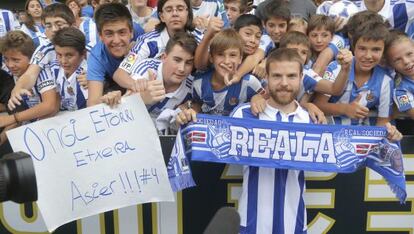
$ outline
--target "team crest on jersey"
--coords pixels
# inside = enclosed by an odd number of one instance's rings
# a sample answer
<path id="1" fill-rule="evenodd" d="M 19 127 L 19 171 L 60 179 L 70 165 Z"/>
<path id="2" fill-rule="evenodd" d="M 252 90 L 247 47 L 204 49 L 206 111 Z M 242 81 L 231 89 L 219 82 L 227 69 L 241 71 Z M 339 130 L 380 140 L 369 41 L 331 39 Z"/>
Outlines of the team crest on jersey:
<path id="1" fill-rule="evenodd" d="M 70 86 L 67 87 L 67 92 L 68 94 L 73 96 L 74 95 L 74 91 L 72 87 Z"/>
<path id="2" fill-rule="evenodd" d="M 344 49 L 345 47 L 344 43 L 340 40 L 336 43 L 336 46 L 340 49 Z"/>
<path id="3" fill-rule="evenodd" d="M 366 100 L 367 102 L 371 102 L 374 101 L 375 97 L 371 91 L 369 91 L 369 92 L 366 96 Z"/>
<path id="4" fill-rule="evenodd" d="M 229 99 L 229 104 L 232 105 L 237 105 L 238 103 L 238 98 L 237 97 L 233 97 Z"/>
<path id="5" fill-rule="evenodd" d="M 397 100 L 399 105 L 400 106 L 404 106 L 409 104 L 409 100 L 408 95 L 400 95 L 402 96 L 398 96 Z"/>

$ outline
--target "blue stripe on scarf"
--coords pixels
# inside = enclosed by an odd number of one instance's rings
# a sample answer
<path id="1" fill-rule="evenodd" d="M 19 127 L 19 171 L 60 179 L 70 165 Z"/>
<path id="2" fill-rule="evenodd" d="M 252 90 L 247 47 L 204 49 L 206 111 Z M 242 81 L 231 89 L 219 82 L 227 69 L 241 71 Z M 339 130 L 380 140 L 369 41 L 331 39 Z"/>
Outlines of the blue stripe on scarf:
<path id="1" fill-rule="evenodd" d="M 366 166 L 372 169 L 384 177 L 400 201 L 404 202 L 406 198 L 405 181 L 402 154 L 398 146 L 385 139 L 387 133 L 385 127 L 330 125 L 322 125 L 278 122 L 253 119 L 241 119 L 219 116 L 197 115 L 197 123 L 193 123 L 184 128 L 182 133 L 178 134 L 169 165 L 169 174 L 175 191 L 189 187 L 177 187 L 175 182 L 178 176 L 184 175 L 186 179 L 191 178 L 191 173 L 188 166 L 188 159 L 190 155 L 192 160 L 264 167 L 342 173 L 351 173 L 362 167 Z M 268 136 L 262 133 L 259 137 L 252 134 L 258 130 L 267 131 Z M 188 181 L 184 180 L 183 184 L 187 185 L 194 184 L 194 180 Z M 179 165 L 182 160 L 186 166 Z M 304 137 L 311 134 L 311 138 Z M 290 146 L 290 153 L 286 148 Z"/>

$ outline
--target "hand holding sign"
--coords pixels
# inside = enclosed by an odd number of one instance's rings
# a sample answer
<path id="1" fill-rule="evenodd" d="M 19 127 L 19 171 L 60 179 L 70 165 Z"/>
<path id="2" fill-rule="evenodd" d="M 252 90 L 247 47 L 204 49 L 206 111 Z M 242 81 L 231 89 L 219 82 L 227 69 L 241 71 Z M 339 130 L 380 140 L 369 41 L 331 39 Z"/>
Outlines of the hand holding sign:
<path id="1" fill-rule="evenodd" d="M 38 205 L 48 229 L 51 231 L 63 224 L 80 218 L 123 207 L 147 202 L 172 201 L 173 195 L 168 180 L 158 135 L 142 101 L 136 94 L 125 98 L 112 110 L 106 105 L 102 104 L 37 122 L 12 130 L 7 133 L 14 151 L 21 151 L 29 153 L 32 157 L 34 162 L 38 187 Z"/>

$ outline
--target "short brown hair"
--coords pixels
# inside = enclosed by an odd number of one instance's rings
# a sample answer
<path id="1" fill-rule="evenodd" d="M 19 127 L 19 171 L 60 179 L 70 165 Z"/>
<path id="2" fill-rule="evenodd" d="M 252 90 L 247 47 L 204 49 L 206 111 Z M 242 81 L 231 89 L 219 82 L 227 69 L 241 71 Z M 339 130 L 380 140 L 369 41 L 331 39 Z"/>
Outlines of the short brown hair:
<path id="1" fill-rule="evenodd" d="M 57 31 L 52 41 L 52 42 L 55 46 L 64 47 L 69 47 L 73 48 L 81 54 L 85 52 L 85 37 L 83 33 L 78 29 L 74 27 L 66 27 L 68 28 L 59 29 L 61 30 Z"/>
<path id="2" fill-rule="evenodd" d="M 369 11 L 365 11 L 359 12 L 353 15 L 348 21 L 344 28 L 345 32 L 351 35 L 352 36 L 355 32 L 358 27 L 364 23 L 369 22 L 377 22 L 384 23 L 384 18 L 383 20 L 382 16 L 375 12 Z"/>
<path id="3" fill-rule="evenodd" d="M 370 21 L 363 24 L 358 27 L 357 28 L 352 36 L 352 45 L 354 49 L 356 44 L 359 39 L 368 40 L 379 41 L 383 41 L 385 46 L 385 44 L 386 40 L 389 34 L 389 31 L 385 24 L 380 22 L 374 22 Z"/>
<path id="4" fill-rule="evenodd" d="M 181 47 L 187 52 L 193 55 L 195 54 L 195 51 L 197 47 L 197 42 L 194 37 L 194 36 L 186 32 L 178 32 L 172 37 L 171 37 L 167 43 L 165 51 L 167 54 L 172 50 L 175 45 L 179 45 Z"/>
<path id="5" fill-rule="evenodd" d="M 0 43 L 0 53 L 4 53 L 9 50 L 16 50 L 22 53 L 22 54 L 30 59 L 35 49 L 35 46 L 32 39 L 28 35 L 21 31 L 17 30 L 13 31 L 11 31 L 7 33 L 4 37 L 1 38 Z"/>
<path id="6" fill-rule="evenodd" d="M 75 18 L 72 11 L 71 10 L 67 5 L 59 3 L 55 3 L 50 5 L 49 5 L 43 9 L 42 15 L 41 18 L 43 23 L 44 23 L 46 18 L 51 17 L 59 17 L 65 20 L 69 25 L 73 25 L 75 22 Z"/>
<path id="7" fill-rule="evenodd" d="M 405 33 L 400 31 L 396 29 L 392 29 L 394 30 L 390 30 L 385 45 L 385 49 L 386 53 L 388 53 L 388 49 L 395 44 L 406 40 L 412 42 L 410 38 Z"/>
<path id="8" fill-rule="evenodd" d="M 232 28 L 228 28 L 216 34 L 211 41 L 210 46 L 210 54 L 213 55 L 219 53 L 217 52 L 222 52 L 230 48 L 235 48 L 239 49 L 241 57 L 243 54 L 243 50 L 244 42 L 240 35 L 233 29 Z"/>
<path id="9" fill-rule="evenodd" d="M 307 31 L 308 36 L 310 32 L 315 29 L 319 29 L 323 28 L 330 32 L 333 35 L 335 31 L 335 24 L 334 20 L 330 17 L 325 15 L 312 15 L 310 19 L 308 24 Z"/>
<path id="10" fill-rule="evenodd" d="M 300 72 L 302 73 L 303 67 L 302 60 L 298 53 L 295 49 L 285 48 L 280 48 L 271 52 L 267 58 L 266 63 L 266 73 L 269 74 L 269 68 L 271 63 L 276 62 L 281 62 L 285 61 L 292 62 L 296 62 L 299 64 L 300 68 Z"/>
<path id="11" fill-rule="evenodd" d="M 298 44 L 303 45 L 310 49 L 311 47 L 310 41 L 306 35 L 300 32 L 296 31 L 291 31 L 282 36 L 282 37 L 280 40 L 279 48 L 286 48 L 288 44 Z"/>

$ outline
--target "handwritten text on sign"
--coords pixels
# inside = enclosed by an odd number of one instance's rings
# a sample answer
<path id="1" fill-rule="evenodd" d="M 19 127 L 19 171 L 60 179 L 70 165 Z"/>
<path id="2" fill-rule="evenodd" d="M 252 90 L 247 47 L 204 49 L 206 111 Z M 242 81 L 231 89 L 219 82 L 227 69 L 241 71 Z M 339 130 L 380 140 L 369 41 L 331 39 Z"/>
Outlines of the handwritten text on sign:
<path id="1" fill-rule="evenodd" d="M 39 197 L 38 204 L 48 229 L 53 230 L 63 224 L 73 220 L 126 206 L 149 202 L 172 201 L 173 197 L 167 177 L 166 170 L 157 133 L 141 99 L 136 96 L 132 96 L 123 99 L 121 104 L 114 110 L 105 105 L 100 105 L 26 125 L 8 132 L 8 135 L 14 151 L 23 151 L 31 154 L 35 165 Z"/>

